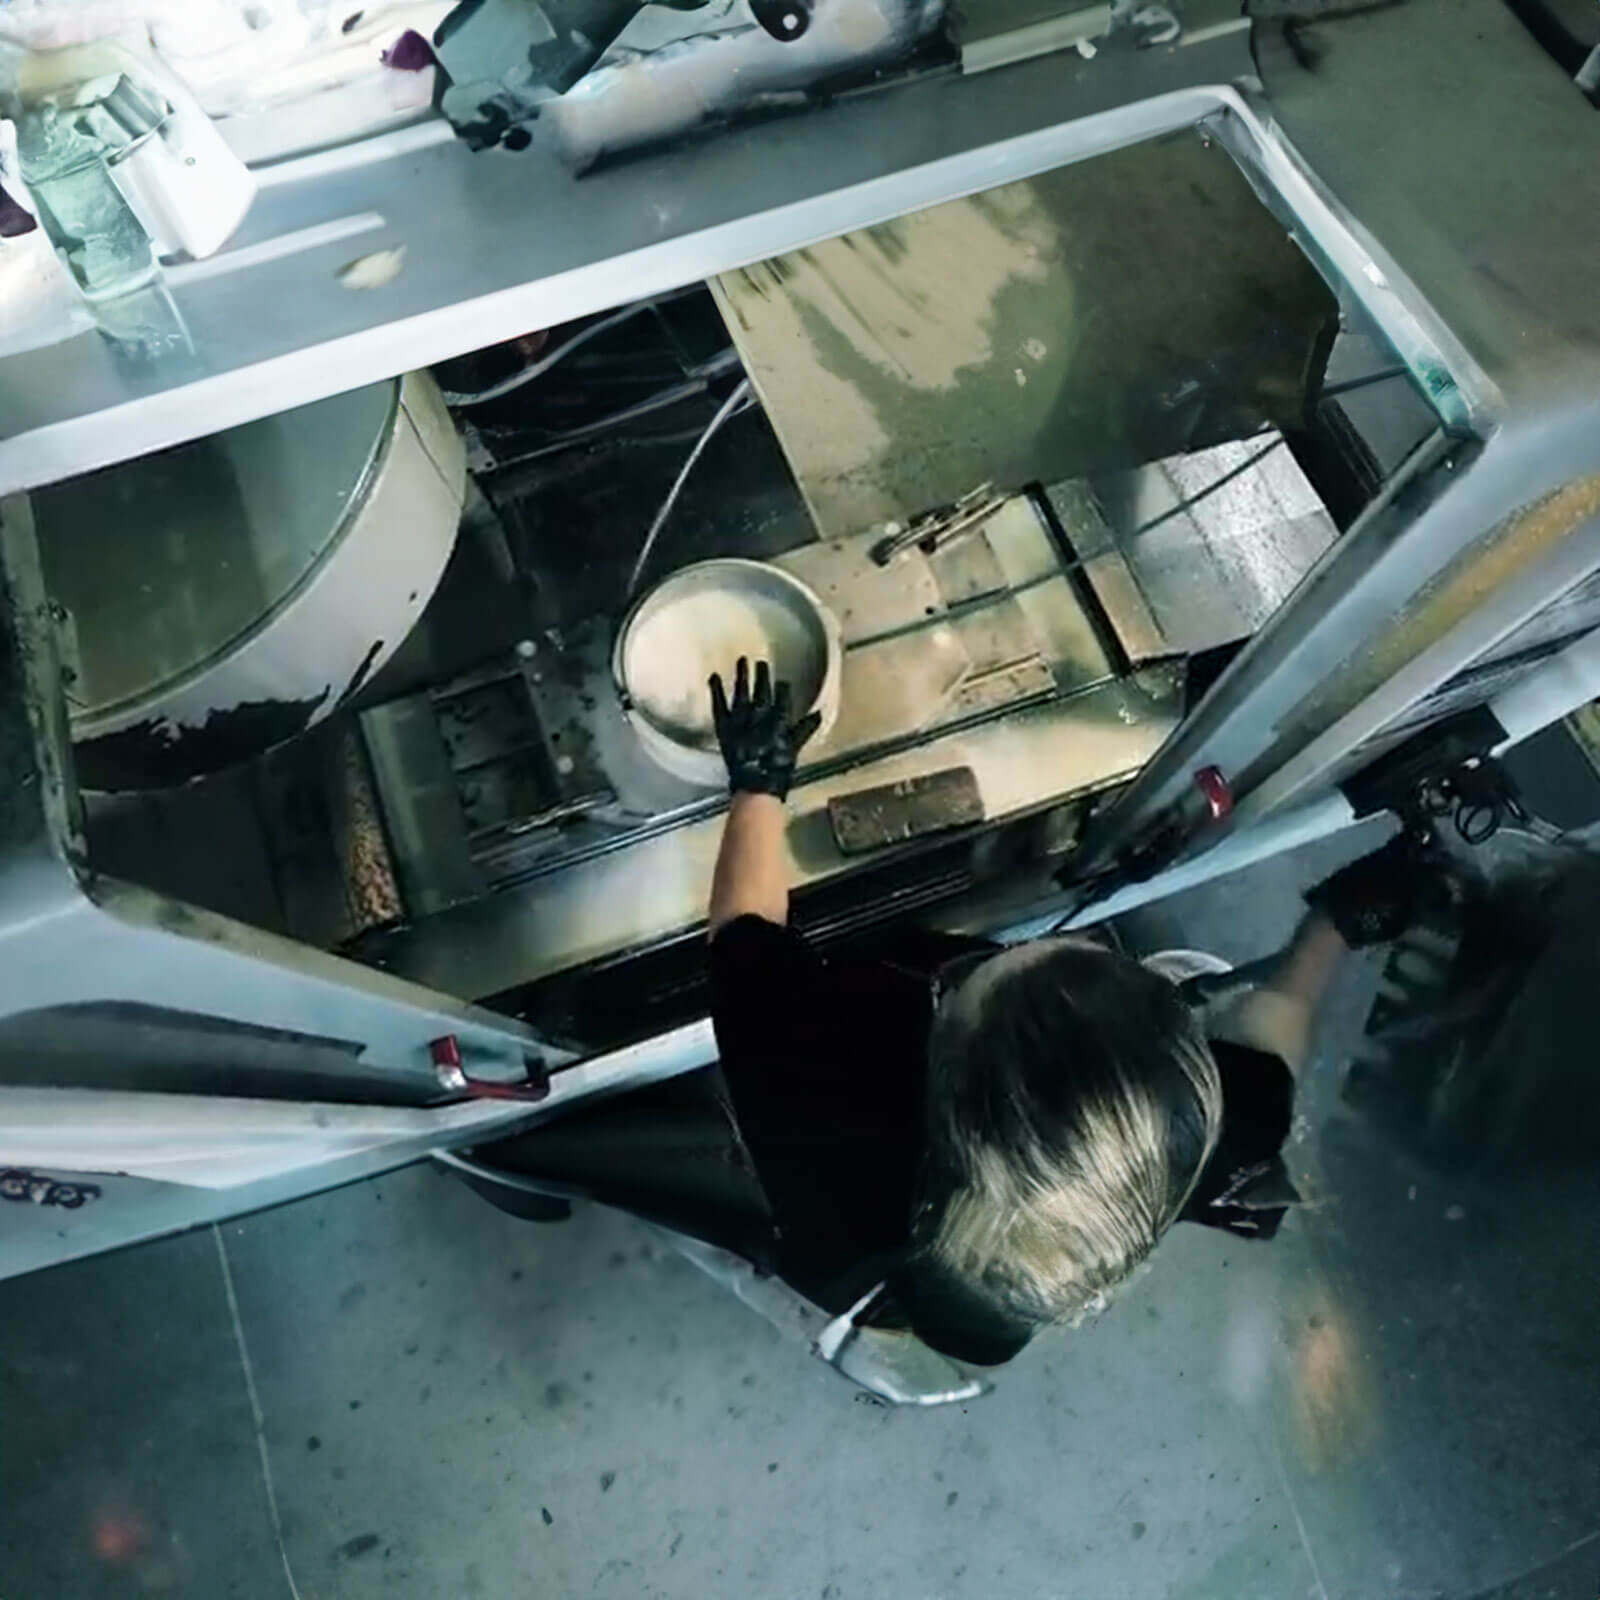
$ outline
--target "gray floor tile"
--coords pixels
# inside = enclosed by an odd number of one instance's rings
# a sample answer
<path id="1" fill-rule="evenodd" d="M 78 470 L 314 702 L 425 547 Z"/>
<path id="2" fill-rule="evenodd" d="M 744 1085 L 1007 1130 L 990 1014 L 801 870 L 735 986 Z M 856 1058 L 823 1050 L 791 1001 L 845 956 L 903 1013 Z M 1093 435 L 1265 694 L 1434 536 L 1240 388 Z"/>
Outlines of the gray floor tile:
<path id="1" fill-rule="evenodd" d="M 255 1431 L 213 1237 L 202 1232 L 0 1283 L 0 1593 L 8 1600 L 108 1600 L 158 1594 L 178 1600 L 279 1600 L 286 1590 L 267 1511 Z"/>
<path id="2" fill-rule="evenodd" d="M 292 1562 L 303 1592 L 343 1596 L 777 1595 L 995 1597 L 1207 1595 L 1229 1600 L 1314 1594 L 1312 1575 L 1254 1409 L 1227 1390 L 1226 1302 L 1242 1290 L 1226 1278 L 1229 1243 L 1190 1229 L 1100 1325 L 1043 1342 L 980 1404 L 921 1416 L 870 1404 L 628 1220 L 592 1207 L 557 1227 L 513 1223 L 441 1175 L 416 1169 L 225 1229 L 257 1373 Z M 1270 1306 L 1271 1283 L 1241 1272 Z"/>

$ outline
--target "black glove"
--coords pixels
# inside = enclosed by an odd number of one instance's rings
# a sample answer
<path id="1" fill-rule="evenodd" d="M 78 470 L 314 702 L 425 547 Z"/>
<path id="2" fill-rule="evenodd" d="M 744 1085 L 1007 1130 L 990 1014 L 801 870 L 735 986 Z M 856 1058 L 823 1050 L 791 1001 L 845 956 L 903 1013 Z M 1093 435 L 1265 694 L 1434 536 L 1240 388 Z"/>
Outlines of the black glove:
<path id="1" fill-rule="evenodd" d="M 821 714 L 815 711 L 791 725 L 791 691 L 788 682 L 779 682 L 774 690 L 769 664 L 763 660 L 756 664 L 753 695 L 751 691 L 748 659 L 741 657 L 737 664 L 732 702 L 728 702 L 719 673 L 709 678 L 716 735 L 728 770 L 730 793 L 768 794 L 783 800 L 792 784 L 798 752 L 821 724 Z"/>
<path id="2" fill-rule="evenodd" d="M 1427 892 L 1441 877 L 1440 869 L 1431 859 L 1426 842 L 1409 832 L 1400 834 L 1378 850 L 1347 865 L 1304 893 L 1306 904 L 1328 918 L 1349 948 L 1358 949 L 1395 939 L 1411 925 Z"/>

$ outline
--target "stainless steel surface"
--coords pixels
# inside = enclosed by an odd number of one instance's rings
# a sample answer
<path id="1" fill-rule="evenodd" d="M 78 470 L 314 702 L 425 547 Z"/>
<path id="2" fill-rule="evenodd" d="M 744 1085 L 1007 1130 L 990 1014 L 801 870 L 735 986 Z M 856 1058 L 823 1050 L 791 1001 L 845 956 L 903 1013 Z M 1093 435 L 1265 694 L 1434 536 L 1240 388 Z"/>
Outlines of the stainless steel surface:
<path id="1" fill-rule="evenodd" d="M 1350 528 L 1286 607 L 1254 639 L 1171 744 L 1089 836 L 1081 862 L 1089 870 L 1187 805 L 1193 770 L 1218 765 L 1244 798 L 1231 827 L 1318 790 L 1362 759 L 1362 750 L 1593 570 L 1591 487 L 1600 464 L 1596 300 L 1580 286 L 1592 273 L 1593 229 L 1567 227 L 1572 184 L 1594 184 L 1592 108 L 1552 90 L 1548 63 L 1503 7 L 1474 2 L 1471 28 L 1434 31 L 1437 13 L 1405 6 L 1333 23 L 1339 47 L 1313 88 L 1293 54 L 1269 37 L 1261 55 L 1265 91 L 1300 157 L 1314 167 L 1327 197 L 1360 205 L 1366 224 L 1404 257 L 1409 281 L 1452 329 L 1435 347 L 1470 356 L 1480 374 L 1464 415 L 1447 406 L 1457 438 L 1426 445 L 1403 464 L 1387 492 Z M 1529 108 L 1516 145 L 1456 114 L 1482 73 L 1484 93 L 1513 94 Z M 1407 64 L 1419 47 L 1428 50 L 1443 93 L 1419 98 Z M 1338 108 L 1357 92 L 1365 108 L 1359 121 L 1347 121 Z M 1536 147 L 1560 152 L 1553 165 L 1523 158 Z M 1437 404 L 1441 392 L 1407 356 Z M 1406 354 L 1402 329 L 1385 333 Z M 1414 200 L 1428 194 L 1425 218 Z"/>
<path id="2" fill-rule="evenodd" d="M 1291 600 L 1249 642 L 1178 733 L 1087 835 L 1077 863 L 1084 870 L 1100 866 L 1174 808 L 1192 806 L 1193 771 L 1215 765 L 1235 785 L 1250 762 L 1266 749 L 1295 704 L 1335 677 L 1351 660 L 1352 647 L 1373 630 L 1392 626 L 1395 595 L 1414 591 L 1438 558 L 1437 543 L 1413 542 L 1401 537 L 1457 479 L 1452 468 L 1477 454 L 1474 449 L 1448 447 L 1441 439 L 1435 449 L 1412 462 L 1386 493 L 1336 543 Z M 1400 578 L 1387 570 L 1404 565 L 1414 569 Z M 1474 514 L 1457 531 L 1480 525 Z"/>
<path id="3" fill-rule="evenodd" d="M 1122 558 L 1122 568 L 1100 568 L 1101 581 L 1115 595 L 1116 576 L 1125 569 L 1170 651 L 1196 653 L 1251 636 L 1275 612 L 1334 541 L 1338 530 L 1278 434 L 1272 431 L 1124 472 L 1051 486 L 1047 494 L 1077 554 L 1089 562 L 1113 552 Z M 1135 611 L 1126 621 L 1137 641 L 1143 623 Z"/>
<path id="4" fill-rule="evenodd" d="M 44 577 L 75 645 L 74 723 L 91 735 L 136 719 L 179 681 L 214 664 L 214 657 L 254 630 L 302 584 L 354 509 L 397 418 L 399 386 L 385 382 L 194 441 L 175 450 L 41 490 L 33 498 Z"/>
<path id="5" fill-rule="evenodd" d="M 898 554 L 919 545 L 926 554 L 931 554 L 983 522 L 1003 504 L 1006 496 L 995 491 L 992 484 L 985 483 L 961 496 L 948 509 L 931 512 L 916 518 L 903 527 L 898 524 L 887 526 L 883 537 L 872 547 L 872 559 L 878 566 L 887 566 Z"/>
<path id="6" fill-rule="evenodd" d="M 1141 590 L 1130 565 L 1120 551 L 1108 549 L 1101 554 L 1084 560 L 1083 571 L 1125 655 L 1134 666 L 1169 654 L 1171 648 Z"/>
<path id="7" fill-rule="evenodd" d="M 1495 754 L 1553 722 L 1600 699 L 1600 629 L 1584 635 L 1532 671 L 1491 703 L 1494 714 L 1507 736 Z"/>
<path id="8" fill-rule="evenodd" d="M 363 721 L 411 910 L 419 918 L 497 887 L 544 882 L 606 856 L 648 850 L 632 869 L 665 871 L 674 896 L 689 890 L 661 837 L 686 828 L 715 827 L 722 802 L 658 762 L 625 714 L 614 680 L 616 653 L 608 620 L 600 615 L 577 629 L 528 639 L 509 675 L 498 667 L 366 713 Z M 800 780 L 849 768 L 852 787 L 871 786 L 873 763 L 970 723 L 1104 683 L 1113 673 L 1103 646 L 1063 568 L 1062 554 L 1032 501 L 1023 496 L 1002 504 L 979 529 L 932 554 L 909 550 L 884 570 L 870 556 L 876 533 L 798 547 L 759 570 L 804 584 L 838 620 L 843 646 L 836 722 L 807 744 Z M 569 750 L 590 775 L 586 803 L 563 811 L 534 806 L 492 836 L 475 829 L 466 784 L 499 760 L 496 751 L 544 748 L 555 772 Z M 480 718 L 453 736 L 440 720 L 449 707 L 490 686 L 506 691 L 518 675 L 530 691 L 521 721 L 509 733 L 498 716 Z M 710 656 L 677 689 L 694 714 L 709 715 L 703 676 Z M 690 922 L 702 913 L 690 898 L 680 914 Z"/>
<path id="9" fill-rule="evenodd" d="M 328 1087 L 330 1095 L 419 1105 L 435 1096 L 429 1043 L 451 1033 L 482 1076 L 521 1077 L 528 1052 L 558 1065 L 568 1057 L 519 1024 L 310 949 L 91 873 L 85 863 L 80 810 L 71 771 L 52 627 L 25 501 L 4 502 L 0 547 L 0 644 L 5 656 L 4 694 L 0 696 L 0 763 L 5 801 L 0 813 L 0 1075 L 8 1085 L 94 1083 L 131 1091 L 143 1090 L 179 1061 L 188 1062 L 195 1090 L 222 1088 L 239 1074 L 279 1081 L 304 1096 L 308 1078 Z M 307 1170 L 297 1192 L 315 1188 L 337 1168 Z M 54 1233 L 44 1249 L 70 1253 Z"/>
<path id="10" fill-rule="evenodd" d="M 808 746 L 805 763 L 810 768 L 1052 692 L 1083 689 L 1112 676 L 1111 664 L 1064 570 L 1061 554 L 1030 498 L 1017 495 L 989 507 L 982 521 L 930 553 L 913 546 L 898 551 L 886 568 L 877 560 L 883 536 L 875 531 L 799 548 L 776 561 L 838 601 L 845 644 L 840 717 L 834 729 Z"/>
<path id="11" fill-rule="evenodd" d="M 425 915 L 484 892 L 485 880 L 474 862 L 458 788 L 430 696 L 418 694 L 363 711 L 360 723 L 407 908 L 412 915 Z"/>
<path id="12" fill-rule="evenodd" d="M 492 995 L 577 965 L 684 933 L 703 921 L 722 824 L 715 811 L 585 860 L 554 866 L 526 884 L 438 914 L 388 937 L 382 949 L 387 970 L 448 992 Z M 910 779 L 959 764 L 974 770 L 987 817 L 994 820 L 1110 785 L 1137 770 L 1176 723 L 1182 687 L 1175 675 L 1153 668 L 1137 680 L 1111 681 L 1066 699 L 1045 700 L 967 728 L 932 735 L 908 750 L 799 783 L 789 799 L 790 882 L 800 889 L 857 865 L 840 852 L 827 825 L 827 801 L 868 785 Z"/>
<path id="13" fill-rule="evenodd" d="M 1003 7 L 999 19 L 983 14 L 958 26 L 956 35 L 964 74 L 987 71 L 1049 52 L 1074 49 L 1084 42 L 1099 40 L 1112 29 L 1113 5 L 1104 3 L 1075 9 L 1064 15 L 1049 16 L 1000 30 L 1007 18 Z"/>

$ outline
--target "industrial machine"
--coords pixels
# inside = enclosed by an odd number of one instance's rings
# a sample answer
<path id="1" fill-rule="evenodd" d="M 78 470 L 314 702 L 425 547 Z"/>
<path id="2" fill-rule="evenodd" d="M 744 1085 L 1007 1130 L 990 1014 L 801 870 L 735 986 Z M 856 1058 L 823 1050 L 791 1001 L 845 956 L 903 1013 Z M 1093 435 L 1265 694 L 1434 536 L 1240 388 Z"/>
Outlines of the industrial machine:
<path id="1" fill-rule="evenodd" d="M 803 595 L 837 703 L 791 797 L 796 918 L 819 940 L 844 945 L 900 919 L 1013 935 L 1069 919 L 1081 924 L 1343 826 L 1389 800 L 1361 775 L 1481 760 L 1600 694 L 1600 123 L 1583 89 L 1502 0 L 1354 6 L 1188 3 L 991 19 L 841 85 L 829 82 L 582 172 L 540 145 L 472 150 L 433 116 L 253 166 L 256 202 L 220 253 L 164 269 L 177 337 L 132 353 L 100 324 L 1 357 L 0 1162 L 41 1205 L 9 1217 L 0 1272 L 29 1268 L 269 1203 L 555 1116 L 588 1098 L 682 1074 L 712 1059 L 698 945 L 724 799 L 692 765 L 662 759 L 622 638 L 671 576 L 704 561 L 759 563 L 766 594 Z"/>

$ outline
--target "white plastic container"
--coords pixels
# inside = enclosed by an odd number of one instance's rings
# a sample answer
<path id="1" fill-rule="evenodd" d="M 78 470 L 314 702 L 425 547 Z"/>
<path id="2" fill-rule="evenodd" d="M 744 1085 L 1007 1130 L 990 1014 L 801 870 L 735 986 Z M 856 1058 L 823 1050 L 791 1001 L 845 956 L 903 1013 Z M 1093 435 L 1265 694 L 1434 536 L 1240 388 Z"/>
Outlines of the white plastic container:
<path id="1" fill-rule="evenodd" d="M 839 711 L 843 643 L 836 619 L 810 587 L 776 567 L 757 561 L 730 558 L 705 561 L 680 570 L 642 597 L 623 620 L 612 654 L 613 679 L 624 710 L 645 749 L 659 765 L 684 781 L 707 789 L 721 787 L 726 777 L 713 726 L 708 681 L 712 672 L 720 672 L 731 696 L 737 659 L 768 660 L 775 680 L 791 684 L 794 717 L 818 710 L 823 718 L 816 739 L 825 738 Z"/>

